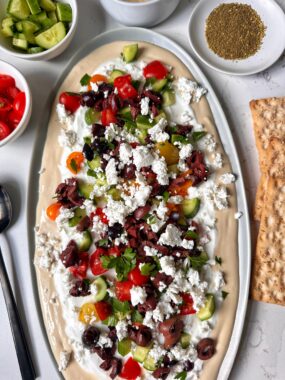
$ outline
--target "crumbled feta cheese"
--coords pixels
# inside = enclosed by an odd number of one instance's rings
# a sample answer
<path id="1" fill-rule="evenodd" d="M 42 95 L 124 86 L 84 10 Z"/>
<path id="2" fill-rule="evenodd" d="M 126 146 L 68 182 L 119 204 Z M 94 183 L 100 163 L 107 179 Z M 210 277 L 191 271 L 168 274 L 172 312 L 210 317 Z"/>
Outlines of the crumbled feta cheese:
<path id="1" fill-rule="evenodd" d="M 203 197 L 204 195 L 206 201 L 211 202 L 213 202 L 215 207 L 219 210 L 222 210 L 228 207 L 228 196 L 226 188 L 219 186 L 215 185 L 210 187 L 211 186 L 207 187 L 203 190 Z"/>
<path id="2" fill-rule="evenodd" d="M 116 124 L 112 123 L 110 123 L 110 125 L 105 128 L 105 137 L 107 141 L 111 141 L 115 139 L 116 139 L 116 137 L 120 136 L 121 132 L 121 128 L 119 128 Z"/>
<path id="3" fill-rule="evenodd" d="M 212 273 L 214 274 L 213 275 L 214 289 L 216 291 L 222 290 L 220 289 L 225 285 L 224 276 L 223 278 L 223 273 L 220 271 L 216 271 Z"/>
<path id="4" fill-rule="evenodd" d="M 58 138 L 59 145 L 64 148 L 66 147 L 71 148 L 77 143 L 77 134 L 76 132 L 72 130 L 68 130 L 62 129 L 60 134 Z"/>
<path id="5" fill-rule="evenodd" d="M 193 146 L 190 144 L 185 144 L 185 146 L 184 144 L 179 152 L 179 155 L 180 159 L 184 160 L 191 156 L 193 150 Z"/>
<path id="6" fill-rule="evenodd" d="M 216 168 L 222 168 L 223 164 L 223 159 L 221 154 L 219 153 L 217 153 L 214 155 L 213 164 Z"/>
<path id="7" fill-rule="evenodd" d="M 90 83 L 91 89 L 92 90 L 95 92 L 98 92 L 99 86 L 98 88 L 98 84 L 91 81 Z"/>
<path id="8" fill-rule="evenodd" d="M 167 206 L 166 205 L 165 201 L 161 201 L 155 211 L 156 211 L 156 213 L 158 217 L 159 218 L 164 221 L 166 220 L 167 214 L 169 210 Z"/>
<path id="9" fill-rule="evenodd" d="M 138 171 L 143 167 L 151 166 L 153 164 L 154 158 L 153 153 L 152 155 L 151 150 L 144 146 L 137 146 L 133 151 L 133 161 Z"/>
<path id="10" fill-rule="evenodd" d="M 120 160 L 123 164 L 127 164 L 131 162 L 132 152 L 132 148 L 129 144 L 125 143 L 121 143 L 123 144 L 120 144 L 119 152 L 119 156 Z"/>
<path id="11" fill-rule="evenodd" d="M 90 287 L 90 291 L 93 296 L 96 296 L 98 293 L 98 285 L 97 287 L 96 283 L 92 282 L 94 283 L 91 283 Z"/>
<path id="12" fill-rule="evenodd" d="M 144 115 L 148 115 L 149 111 L 149 105 L 150 99 L 148 97 L 144 97 L 143 99 L 142 97 L 140 104 L 141 110 L 141 114 Z"/>
<path id="13" fill-rule="evenodd" d="M 82 207 L 83 208 L 86 210 L 86 214 L 89 215 L 93 212 L 97 211 L 96 210 L 96 207 L 93 202 L 93 201 L 89 199 L 85 199 L 85 200 Z"/>
<path id="14" fill-rule="evenodd" d="M 199 149 L 204 150 L 206 150 L 211 153 L 215 151 L 217 145 L 214 138 L 211 134 L 207 133 L 202 139 L 198 141 L 198 145 Z"/>
<path id="15" fill-rule="evenodd" d="M 185 104 L 190 104 L 190 102 L 199 102 L 200 98 L 205 94 L 206 94 L 207 90 L 202 87 L 203 86 L 198 85 L 198 83 L 184 77 L 180 77 L 177 82 L 176 86 L 177 90 Z"/>
<path id="16" fill-rule="evenodd" d="M 152 311 L 147 311 L 144 318 L 143 323 L 143 325 L 150 327 L 151 329 L 155 329 L 156 327 L 156 325 L 152 317 L 153 315 Z"/>
<path id="17" fill-rule="evenodd" d="M 181 117 L 181 121 L 182 125 L 189 125 L 193 122 L 194 118 L 193 112 L 190 112 L 193 110 L 186 110 L 182 112 Z"/>
<path id="18" fill-rule="evenodd" d="M 161 158 L 154 160 L 152 164 L 152 168 L 153 172 L 157 175 L 157 180 L 159 184 L 163 185 L 167 185 L 169 184 L 168 171 L 167 165 L 165 160 L 164 157 L 161 157 Z"/>
<path id="19" fill-rule="evenodd" d="M 104 223 L 101 220 L 99 216 L 95 215 L 93 218 L 93 220 L 91 230 L 93 241 L 95 243 L 102 239 L 106 233 L 108 228 L 108 226 Z"/>
<path id="20" fill-rule="evenodd" d="M 117 336 L 119 341 L 123 340 L 124 338 L 128 336 L 128 324 L 125 320 L 121 320 L 117 322 L 116 327 Z"/>
<path id="21" fill-rule="evenodd" d="M 243 216 L 243 212 L 239 211 L 235 213 L 234 217 L 235 219 L 239 219 Z"/>
<path id="22" fill-rule="evenodd" d="M 176 312 L 169 302 L 159 302 L 156 307 L 153 311 L 153 320 L 156 322 L 161 322 L 170 317 L 170 316 Z"/>
<path id="23" fill-rule="evenodd" d="M 118 183 L 118 175 L 116 167 L 116 163 L 114 158 L 111 158 L 108 162 L 106 167 L 105 170 L 107 182 L 110 185 L 114 185 Z"/>
<path id="24" fill-rule="evenodd" d="M 135 306 L 139 304 L 143 304 L 145 301 L 147 297 L 147 294 L 144 288 L 137 286 L 133 286 L 130 291 L 131 297 L 131 302 L 133 306 Z"/>
<path id="25" fill-rule="evenodd" d="M 56 219 L 56 223 L 59 230 L 61 230 L 69 220 L 70 219 L 74 217 L 74 211 L 71 211 L 73 210 L 67 208 L 61 207 L 59 213 L 59 214 Z"/>
<path id="26" fill-rule="evenodd" d="M 58 118 L 61 124 L 63 124 L 67 123 L 68 119 L 70 116 L 70 115 L 67 111 L 64 105 L 59 103 L 58 103 L 56 107 L 56 110 Z"/>
<path id="27" fill-rule="evenodd" d="M 164 273 L 173 277 L 175 276 L 176 270 L 174 258 L 171 256 L 164 256 L 158 261 L 160 262 L 161 270 Z"/>
<path id="28" fill-rule="evenodd" d="M 172 247 L 181 245 L 181 232 L 175 225 L 171 224 L 169 224 L 166 228 L 165 232 L 161 234 L 161 235 L 158 242 L 159 244 L 172 246 Z"/>
<path id="29" fill-rule="evenodd" d="M 107 90 L 103 92 L 105 100 L 108 96 L 109 91 Z"/>
<path id="30" fill-rule="evenodd" d="M 174 358 L 175 359 L 178 361 L 180 361 L 186 358 L 193 362 L 195 361 L 197 357 L 197 353 L 193 345 L 191 343 L 190 346 L 185 349 L 183 349 L 180 343 L 177 343 L 170 351 Z"/>
<path id="31" fill-rule="evenodd" d="M 183 200 L 183 197 L 178 195 L 176 196 L 172 196 L 168 199 L 168 203 L 176 204 L 180 204 Z"/>
<path id="32" fill-rule="evenodd" d="M 164 142 L 170 139 L 168 138 L 170 137 L 168 133 L 164 132 L 164 130 L 168 123 L 166 119 L 165 118 L 161 118 L 158 122 L 158 123 L 148 130 L 148 133 L 153 141 L 158 142 Z"/>
<path id="33" fill-rule="evenodd" d="M 225 173 L 220 176 L 220 181 L 224 184 L 226 185 L 235 182 L 236 178 L 234 177 L 236 176 L 231 173 Z"/>
<path id="34" fill-rule="evenodd" d="M 159 359 L 163 357 L 167 352 L 167 351 L 157 344 L 154 344 L 153 348 L 150 350 L 149 355 L 150 357 L 154 359 L 155 362 L 159 361 Z"/>
<path id="35" fill-rule="evenodd" d="M 105 214 L 108 219 L 110 227 L 111 226 L 118 222 L 119 223 L 123 225 L 124 225 L 125 217 L 127 216 L 129 212 L 129 208 L 122 202 L 124 201 L 116 201 L 114 200 L 110 197 L 108 200 L 106 208 L 104 210 Z"/>
<path id="36" fill-rule="evenodd" d="M 154 248 L 148 247 L 149 246 L 144 246 L 144 250 L 146 254 L 146 256 L 157 256 L 159 252 L 159 251 Z"/>
<path id="37" fill-rule="evenodd" d="M 112 347 L 113 343 L 111 339 L 105 335 L 106 334 L 101 333 L 99 339 L 97 343 L 98 346 L 103 347 Z"/>
<path id="38" fill-rule="evenodd" d="M 64 351 L 66 350 L 60 352 L 59 361 L 59 366 L 58 368 L 60 372 L 65 371 L 70 361 L 71 353 L 72 352 Z"/>

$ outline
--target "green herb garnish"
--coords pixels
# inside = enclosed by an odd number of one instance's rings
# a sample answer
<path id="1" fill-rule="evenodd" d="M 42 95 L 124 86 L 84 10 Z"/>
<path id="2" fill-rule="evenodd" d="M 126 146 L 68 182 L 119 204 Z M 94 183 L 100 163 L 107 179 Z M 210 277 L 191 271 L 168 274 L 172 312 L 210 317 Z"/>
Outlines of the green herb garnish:
<path id="1" fill-rule="evenodd" d="M 135 252 L 130 248 L 126 248 L 124 252 L 121 256 L 117 257 L 113 256 L 101 256 L 101 258 L 102 266 L 106 269 L 111 269 L 111 268 L 115 269 L 117 276 L 118 281 L 122 281 L 126 279 L 129 272 L 135 267 L 136 263 L 136 252 Z"/>
<path id="2" fill-rule="evenodd" d="M 98 245 L 101 247 L 107 246 L 108 244 L 108 239 L 102 239 L 98 241 Z"/>
<path id="3" fill-rule="evenodd" d="M 176 373 L 175 379 L 184 380 L 185 380 L 187 376 L 187 372 L 185 371 L 183 371 L 181 372 L 177 374 Z"/>
<path id="4" fill-rule="evenodd" d="M 140 268 L 141 274 L 145 276 L 149 276 L 154 274 L 155 271 L 156 273 L 156 265 L 154 264 L 148 263 L 143 264 Z"/>
<path id="5" fill-rule="evenodd" d="M 71 159 L 70 165 L 73 170 L 73 171 L 77 173 L 78 172 L 78 168 L 75 160 L 73 159 Z"/>
<path id="6" fill-rule="evenodd" d="M 80 84 L 83 86 L 85 86 L 89 84 L 91 77 L 91 76 L 86 73 L 82 78 L 81 77 Z"/>
<path id="7" fill-rule="evenodd" d="M 204 131 L 199 131 L 201 132 L 193 132 L 192 134 L 192 138 L 194 142 L 197 142 L 198 141 L 202 138 L 208 133 Z"/>
<path id="8" fill-rule="evenodd" d="M 166 202 L 169 200 L 170 194 L 168 191 L 164 191 L 162 195 L 163 196 L 163 200 Z"/>
<path id="9" fill-rule="evenodd" d="M 191 265 L 193 269 L 199 270 L 207 263 L 208 259 L 208 257 L 206 253 L 202 252 L 201 253 L 199 256 L 189 256 L 189 258 Z"/>
<path id="10" fill-rule="evenodd" d="M 185 233 L 185 237 L 187 237 L 193 239 L 197 239 L 199 236 L 195 231 L 189 230 Z"/>
<path id="11" fill-rule="evenodd" d="M 132 322 L 137 322 L 142 323 L 143 321 L 143 316 L 136 310 L 135 309 L 132 313 L 131 318 Z"/>

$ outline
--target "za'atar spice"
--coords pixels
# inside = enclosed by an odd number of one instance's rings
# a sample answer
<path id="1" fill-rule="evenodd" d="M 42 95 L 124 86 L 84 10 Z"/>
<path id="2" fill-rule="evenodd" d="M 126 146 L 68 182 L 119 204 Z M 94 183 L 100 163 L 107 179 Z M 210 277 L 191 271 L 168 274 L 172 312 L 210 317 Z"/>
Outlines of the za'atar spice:
<path id="1" fill-rule="evenodd" d="M 226 3 L 218 6 L 211 12 L 206 21 L 206 28 L 205 33 L 208 45 L 211 50 L 222 58 L 230 60 L 238 60 L 245 59 L 255 54 L 260 49 L 265 33 L 266 27 L 258 14 L 249 4 L 233 3 Z"/>

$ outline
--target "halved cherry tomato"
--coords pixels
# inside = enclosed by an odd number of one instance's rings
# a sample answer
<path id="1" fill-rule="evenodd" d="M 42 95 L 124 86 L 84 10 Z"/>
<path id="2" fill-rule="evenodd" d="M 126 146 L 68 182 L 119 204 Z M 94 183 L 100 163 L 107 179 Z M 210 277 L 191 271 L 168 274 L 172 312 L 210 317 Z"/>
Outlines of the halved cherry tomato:
<path id="1" fill-rule="evenodd" d="M 81 99 L 80 95 L 64 92 L 60 95 L 59 99 L 59 103 L 64 105 L 65 109 L 71 113 L 75 113 L 76 111 L 80 106 Z"/>
<path id="2" fill-rule="evenodd" d="M 115 289 L 116 294 L 118 299 L 123 302 L 125 301 L 129 301 L 131 300 L 131 296 L 130 291 L 133 286 L 133 283 L 129 280 L 125 280 L 127 281 L 116 282 Z"/>
<path id="3" fill-rule="evenodd" d="M 56 202 L 47 207 L 46 211 L 46 215 L 53 221 L 55 221 L 58 216 L 60 212 L 60 207 L 61 209 L 62 205 L 60 202 Z"/>
<path id="4" fill-rule="evenodd" d="M 17 87 L 14 87 L 12 86 L 7 88 L 5 93 L 8 97 L 10 100 L 11 98 L 11 100 L 15 98 L 20 91 Z"/>
<path id="5" fill-rule="evenodd" d="M 7 88 L 11 87 L 15 87 L 15 79 L 9 75 L 4 74 L 0 74 L 0 93 L 2 94 L 6 92 Z"/>
<path id="6" fill-rule="evenodd" d="M 107 224 L 108 224 L 108 219 L 104 212 L 103 212 L 102 208 L 98 207 L 97 208 L 95 212 L 95 215 L 99 216 L 100 219 L 102 223 Z"/>
<path id="7" fill-rule="evenodd" d="M 2 121 L 0 121 L 0 140 L 2 140 L 6 138 L 12 131 L 8 125 Z"/>
<path id="8" fill-rule="evenodd" d="M 6 117 L 8 112 L 12 109 L 12 105 L 8 99 L 0 96 L 0 118 L 2 118 Z"/>
<path id="9" fill-rule="evenodd" d="M 100 302 L 95 303 L 95 308 L 99 319 L 102 321 L 109 317 L 112 313 L 112 307 L 108 302 L 104 301 L 100 301 Z"/>
<path id="10" fill-rule="evenodd" d="M 149 279 L 149 276 L 142 275 L 139 267 L 138 265 L 128 273 L 128 278 L 134 285 L 139 286 L 143 285 L 147 283 Z"/>
<path id="11" fill-rule="evenodd" d="M 193 306 L 193 300 L 190 294 L 182 293 L 181 296 L 183 300 L 183 303 L 180 309 L 180 315 L 186 315 L 195 314 L 196 312 L 196 311 Z"/>
<path id="12" fill-rule="evenodd" d="M 188 189 L 192 186 L 193 182 L 192 180 L 186 180 L 186 181 L 178 185 L 170 185 L 169 190 L 170 194 L 173 195 L 177 195 L 186 196 L 188 192 Z"/>
<path id="13" fill-rule="evenodd" d="M 108 249 L 108 254 L 111 256 L 121 256 L 121 251 L 119 247 L 117 246 L 115 246 Z"/>
<path id="14" fill-rule="evenodd" d="M 118 93 L 121 98 L 124 99 L 132 98 L 136 97 L 138 93 L 137 91 L 131 83 L 132 77 L 131 79 L 131 75 L 127 74 L 127 75 L 120 76 L 115 79 L 114 82 L 114 86 L 118 89 Z"/>
<path id="15" fill-rule="evenodd" d="M 25 111 L 26 103 L 26 96 L 24 92 L 19 92 L 16 96 L 13 103 L 13 108 L 16 113 L 17 113 L 20 118 L 21 119 Z"/>
<path id="16" fill-rule="evenodd" d="M 82 252 L 80 253 L 79 254 L 79 263 L 75 265 L 68 268 L 69 270 L 73 275 L 75 277 L 81 280 L 85 279 L 86 278 L 87 268 L 88 270 L 89 254 L 86 252 Z"/>
<path id="17" fill-rule="evenodd" d="M 112 123 L 116 123 L 117 121 L 117 119 L 115 113 L 111 110 L 113 109 L 108 108 L 108 109 L 103 110 L 101 114 L 101 121 L 103 126 L 107 126 L 111 124 Z"/>
<path id="18" fill-rule="evenodd" d="M 94 83 L 103 82 L 107 82 L 107 80 L 108 80 L 106 76 L 100 74 L 96 74 L 92 76 L 89 82 L 90 83 L 90 82 Z M 92 88 L 90 84 L 88 86 L 88 87 L 89 92 Z"/>
<path id="19" fill-rule="evenodd" d="M 143 74 L 145 78 L 151 78 L 162 79 L 166 77 L 168 73 L 168 71 L 166 67 L 159 61 L 158 60 L 154 60 L 144 67 L 143 72 Z"/>
<path id="20" fill-rule="evenodd" d="M 13 110 L 9 112 L 7 116 L 7 120 L 10 126 L 14 129 L 17 127 L 21 120 L 21 118 L 18 113 L 15 110 L 11 109 Z"/>
<path id="21" fill-rule="evenodd" d="M 97 248 L 90 257 L 90 268 L 93 274 L 96 275 L 100 275 L 108 271 L 104 268 L 101 261 L 101 256 L 103 256 L 108 255 L 108 251 L 106 249 L 102 248 Z"/>
<path id="22" fill-rule="evenodd" d="M 135 380 L 140 377 L 141 373 L 141 368 L 138 362 L 136 361 L 131 357 L 126 361 L 126 362 L 123 367 L 121 372 L 119 376 L 127 380 Z"/>
<path id="23" fill-rule="evenodd" d="M 81 170 L 81 166 L 84 161 L 84 156 L 82 152 L 73 152 L 67 157 L 66 164 L 67 168 L 74 174 L 76 174 Z"/>

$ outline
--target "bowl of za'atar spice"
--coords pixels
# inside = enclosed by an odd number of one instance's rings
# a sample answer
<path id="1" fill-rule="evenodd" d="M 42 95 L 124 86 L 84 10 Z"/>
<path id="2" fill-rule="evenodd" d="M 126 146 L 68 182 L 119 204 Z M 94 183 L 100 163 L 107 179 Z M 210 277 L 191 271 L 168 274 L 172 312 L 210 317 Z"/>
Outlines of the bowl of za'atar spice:
<path id="1" fill-rule="evenodd" d="M 285 48 L 285 15 L 283 11 L 274 0 L 261 1 L 259 0 L 247 0 L 235 2 L 231 0 L 201 0 L 194 9 L 191 15 L 189 25 L 189 35 L 191 47 L 200 59 L 206 64 L 212 68 L 222 72 L 234 75 L 248 75 L 256 73 L 266 69 L 278 60 Z"/>

